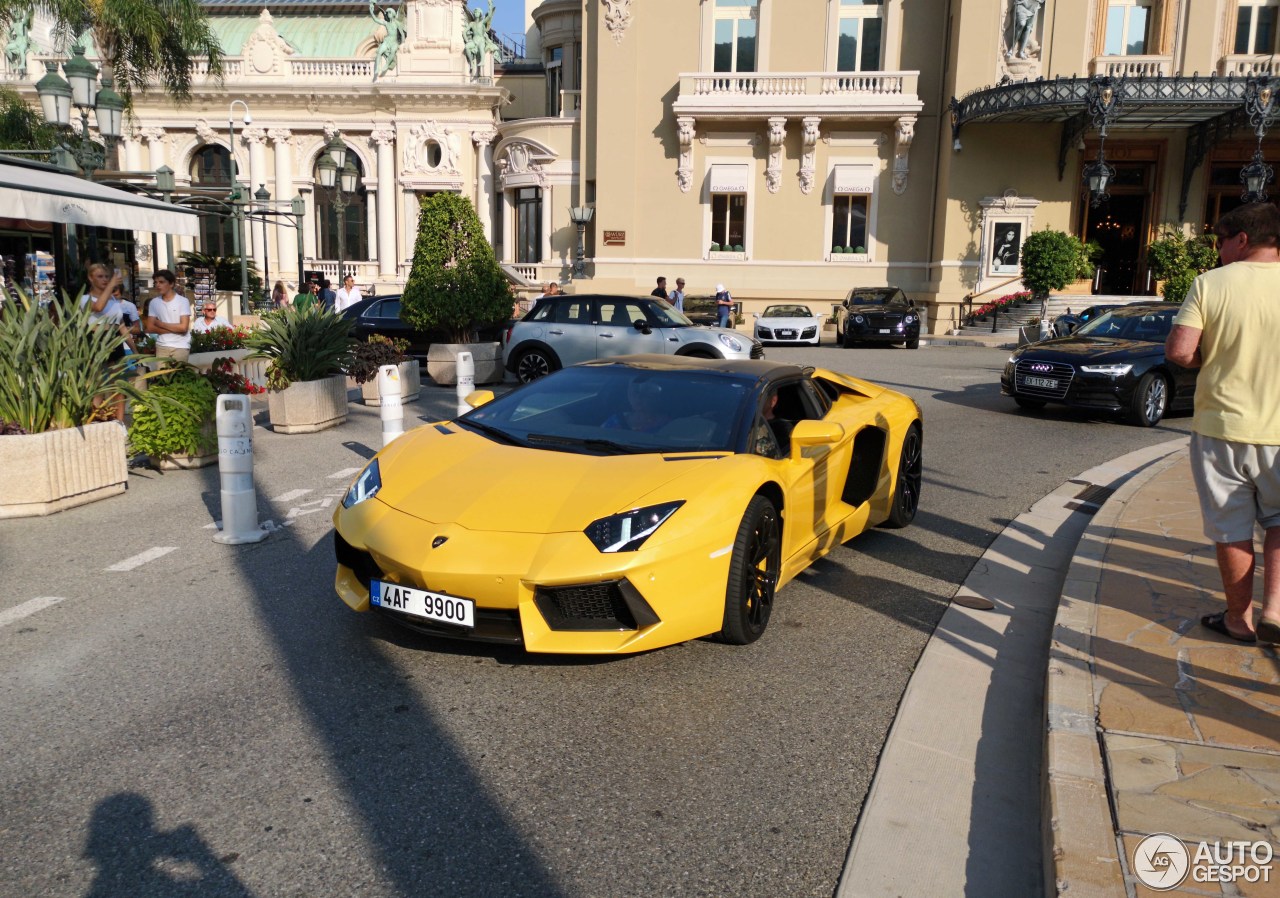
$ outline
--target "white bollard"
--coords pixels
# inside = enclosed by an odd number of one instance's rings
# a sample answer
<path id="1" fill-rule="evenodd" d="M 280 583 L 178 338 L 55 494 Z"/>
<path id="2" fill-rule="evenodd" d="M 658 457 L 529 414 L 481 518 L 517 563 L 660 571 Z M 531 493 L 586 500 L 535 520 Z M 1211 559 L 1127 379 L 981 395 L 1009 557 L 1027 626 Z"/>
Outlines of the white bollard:
<path id="1" fill-rule="evenodd" d="M 382 444 L 384 448 L 397 437 L 403 434 L 402 386 L 397 365 L 384 365 L 379 368 L 378 379 L 378 387 L 380 399 L 380 414 L 382 425 Z"/>
<path id="2" fill-rule="evenodd" d="M 218 457 L 221 488 L 222 530 L 213 537 L 215 542 L 232 545 L 259 542 L 269 534 L 258 526 L 255 486 L 253 480 L 252 416 L 249 396 L 225 394 L 218 397 L 216 408 L 216 421 L 219 449 Z"/>
<path id="3" fill-rule="evenodd" d="M 475 367 L 472 352 L 459 352 L 457 358 L 456 368 L 457 372 L 457 383 L 458 415 L 466 414 L 471 408 L 465 400 L 475 390 Z"/>

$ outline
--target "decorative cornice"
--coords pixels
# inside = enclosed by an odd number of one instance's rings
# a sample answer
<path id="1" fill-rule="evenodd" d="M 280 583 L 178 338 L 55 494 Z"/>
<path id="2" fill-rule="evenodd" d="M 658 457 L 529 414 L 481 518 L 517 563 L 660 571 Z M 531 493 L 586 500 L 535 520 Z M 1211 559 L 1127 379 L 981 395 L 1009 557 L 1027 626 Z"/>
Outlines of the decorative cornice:
<path id="1" fill-rule="evenodd" d="M 692 146 L 695 134 L 695 119 L 691 117 L 678 117 L 677 122 L 680 153 L 677 174 L 679 188 L 684 193 L 688 193 L 692 185 Z"/>
<path id="2" fill-rule="evenodd" d="M 205 119 L 198 119 L 195 123 L 195 132 L 198 137 L 206 143 L 213 143 L 218 141 L 218 134 Z"/>
<path id="3" fill-rule="evenodd" d="M 266 130 L 259 127 L 252 127 L 244 129 L 241 133 L 241 137 L 244 143 L 250 145 L 261 145 L 265 144 L 268 136 Z"/>
<path id="4" fill-rule="evenodd" d="M 898 119 L 895 129 L 895 154 L 893 168 L 892 186 L 895 194 L 902 195 L 906 189 L 909 170 L 909 154 L 911 145 L 914 138 L 915 116 L 905 116 Z"/>
<path id="5" fill-rule="evenodd" d="M 819 139 L 821 118 L 817 117 L 804 117 L 802 139 L 803 139 L 801 165 L 799 173 L 800 187 L 802 194 L 808 195 L 813 189 L 815 177 L 815 157 L 816 145 Z"/>
<path id="6" fill-rule="evenodd" d="M 273 128 L 267 130 L 267 136 L 278 145 L 285 144 L 292 140 L 293 135 L 291 130 L 284 128 Z"/>
<path id="7" fill-rule="evenodd" d="M 768 122 L 768 137 L 769 151 L 766 169 L 766 187 L 770 193 L 778 193 L 781 183 L 781 163 L 785 138 L 785 132 L 787 119 L 783 117 L 769 117 Z"/>
<path id="8" fill-rule="evenodd" d="M 141 138 L 153 143 L 158 142 L 163 142 L 166 136 L 166 132 L 164 128 L 151 126 L 139 128 L 137 132 Z"/>
<path id="9" fill-rule="evenodd" d="M 385 146 L 393 146 L 396 138 L 396 133 L 394 128 L 375 128 L 369 135 L 370 142 L 380 147 Z"/>
<path id="10" fill-rule="evenodd" d="M 478 147 L 486 147 L 490 145 L 497 139 L 498 135 L 497 130 L 492 130 L 477 131 L 472 133 L 472 141 Z"/>
<path id="11" fill-rule="evenodd" d="M 605 8 L 605 24 L 607 29 L 613 37 L 616 43 L 620 44 L 631 23 L 630 0 L 603 0 Z"/>

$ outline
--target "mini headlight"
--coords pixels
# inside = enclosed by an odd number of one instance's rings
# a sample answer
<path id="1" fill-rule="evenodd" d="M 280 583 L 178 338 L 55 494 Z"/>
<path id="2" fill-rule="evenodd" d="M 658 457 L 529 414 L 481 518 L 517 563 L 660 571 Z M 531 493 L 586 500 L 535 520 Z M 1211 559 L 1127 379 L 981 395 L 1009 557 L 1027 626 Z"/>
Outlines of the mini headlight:
<path id="1" fill-rule="evenodd" d="M 741 352 L 743 348 L 742 343 L 736 338 L 727 334 L 718 335 L 720 342 L 734 352 Z"/>
<path id="2" fill-rule="evenodd" d="M 1132 369 L 1132 364 L 1126 364 L 1116 363 L 1114 364 L 1092 365 L 1081 365 L 1081 371 L 1092 374 L 1101 374 L 1116 377 L 1128 374 Z"/>
<path id="3" fill-rule="evenodd" d="M 350 508 L 374 496 L 380 489 L 382 485 L 378 460 L 374 459 L 359 475 L 347 493 L 342 502 L 343 508 Z"/>
<path id="4" fill-rule="evenodd" d="M 632 510 L 596 520 L 585 529 L 584 533 L 601 553 L 612 553 L 638 550 L 644 543 L 685 501 L 681 500 Z"/>
<path id="5" fill-rule="evenodd" d="M 864 323 L 864 317 L 861 315 L 855 315 L 854 318 L 855 323 L 860 324 Z"/>

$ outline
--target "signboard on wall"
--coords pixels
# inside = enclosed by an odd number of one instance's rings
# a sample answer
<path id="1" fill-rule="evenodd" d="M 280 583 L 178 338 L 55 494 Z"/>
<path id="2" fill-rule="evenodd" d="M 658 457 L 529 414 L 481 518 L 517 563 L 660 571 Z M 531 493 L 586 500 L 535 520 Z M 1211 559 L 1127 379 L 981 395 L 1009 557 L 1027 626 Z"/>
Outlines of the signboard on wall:
<path id="1" fill-rule="evenodd" d="M 603 244 L 606 246 L 625 246 L 626 232 L 618 230 L 605 230 L 603 233 Z"/>

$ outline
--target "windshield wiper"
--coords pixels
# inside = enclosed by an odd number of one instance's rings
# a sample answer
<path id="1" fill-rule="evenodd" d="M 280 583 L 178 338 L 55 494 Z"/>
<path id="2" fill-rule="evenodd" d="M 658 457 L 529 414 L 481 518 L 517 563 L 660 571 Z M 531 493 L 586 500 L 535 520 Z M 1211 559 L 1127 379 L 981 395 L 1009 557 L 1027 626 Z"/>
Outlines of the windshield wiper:
<path id="1" fill-rule="evenodd" d="M 525 445 L 523 442 L 502 430 L 492 426 L 475 421 L 460 418 L 455 420 L 456 424 L 476 429 L 482 433 L 493 437 L 508 444 L 521 446 Z"/>
<path id="2" fill-rule="evenodd" d="M 540 443 L 570 447 L 580 447 L 608 452 L 612 454 L 632 454 L 643 451 L 637 447 L 630 446 L 604 439 L 567 437 L 549 434 L 530 434 L 526 437 L 529 443 Z"/>

